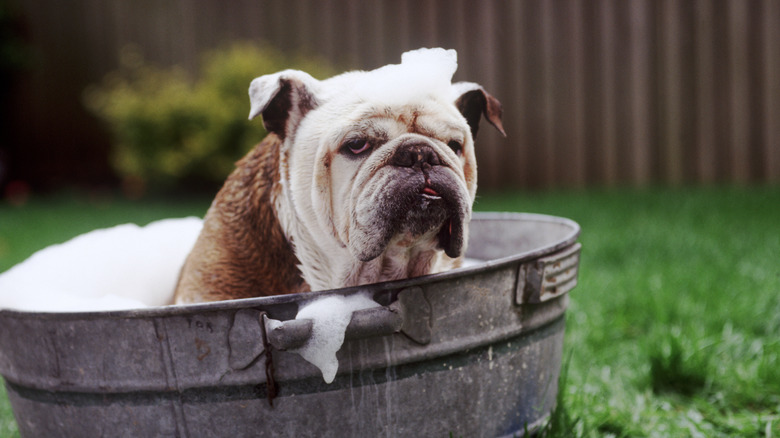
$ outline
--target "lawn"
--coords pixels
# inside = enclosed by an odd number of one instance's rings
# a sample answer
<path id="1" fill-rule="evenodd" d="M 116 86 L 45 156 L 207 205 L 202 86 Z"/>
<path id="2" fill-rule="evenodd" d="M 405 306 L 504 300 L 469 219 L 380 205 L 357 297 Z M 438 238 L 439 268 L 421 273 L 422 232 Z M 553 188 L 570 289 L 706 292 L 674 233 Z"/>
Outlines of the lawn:
<path id="1" fill-rule="evenodd" d="M 581 223 L 583 248 L 578 287 L 571 294 L 571 304 L 567 314 L 566 353 L 568 368 L 557 414 L 549 431 L 550 436 L 702 436 L 780 436 L 780 206 L 780 187 L 770 188 L 633 189 L 544 192 L 482 195 L 476 202 L 477 211 L 523 211 L 564 216 Z M 210 200 L 201 199 L 131 202 L 105 196 L 91 197 L 74 195 L 32 200 L 22 207 L 0 204 L 0 272 L 25 258 L 37 249 L 89 230 L 125 222 L 145 223 L 158 218 L 203 214 Z M 0 388 L 0 437 L 14 436 L 15 426 L 5 395 Z"/>

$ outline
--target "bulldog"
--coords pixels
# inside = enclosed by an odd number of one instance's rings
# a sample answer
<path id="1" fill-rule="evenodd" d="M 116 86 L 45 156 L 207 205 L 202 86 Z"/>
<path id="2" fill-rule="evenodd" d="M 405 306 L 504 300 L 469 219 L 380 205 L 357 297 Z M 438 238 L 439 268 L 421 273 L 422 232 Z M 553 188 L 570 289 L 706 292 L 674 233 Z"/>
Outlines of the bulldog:
<path id="1" fill-rule="evenodd" d="M 473 141 L 483 115 L 503 135 L 501 103 L 476 83 L 450 82 L 458 64 L 455 50 L 422 49 L 405 53 L 400 64 L 388 65 L 372 71 L 349 72 L 321 81 L 302 71 L 288 70 L 255 78 L 249 88 L 251 120 L 260 114 L 268 134 L 264 140 L 239 161 L 205 215 L 202 230 L 181 271 L 174 298 L 179 304 L 331 289 L 406 278 L 444 271 L 459 266 L 466 248 L 468 228 L 478 181 Z"/>

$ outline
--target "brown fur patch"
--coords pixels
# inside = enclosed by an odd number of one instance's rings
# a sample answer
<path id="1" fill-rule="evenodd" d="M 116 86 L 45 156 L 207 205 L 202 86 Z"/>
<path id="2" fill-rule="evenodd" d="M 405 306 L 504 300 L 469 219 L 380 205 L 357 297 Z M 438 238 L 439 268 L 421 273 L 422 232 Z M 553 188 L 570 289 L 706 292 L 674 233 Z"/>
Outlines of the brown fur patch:
<path id="1" fill-rule="evenodd" d="M 291 243 L 287 241 L 272 205 L 274 198 L 280 194 L 279 151 L 282 141 L 274 134 L 269 134 L 264 141 L 238 162 L 235 170 L 229 177 L 213 202 L 204 220 L 204 227 L 182 269 L 175 296 L 176 303 L 211 301 L 304 292 L 310 289 L 303 279 L 297 267 L 299 262 L 294 253 Z"/>

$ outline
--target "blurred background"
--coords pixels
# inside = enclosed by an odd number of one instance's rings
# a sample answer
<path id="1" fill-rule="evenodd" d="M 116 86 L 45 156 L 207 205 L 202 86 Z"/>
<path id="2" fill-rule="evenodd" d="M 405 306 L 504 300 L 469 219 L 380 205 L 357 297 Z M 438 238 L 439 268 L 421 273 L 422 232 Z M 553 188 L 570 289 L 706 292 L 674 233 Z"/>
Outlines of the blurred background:
<path id="1" fill-rule="evenodd" d="M 2 100 L 0 143 L 0 192 L 5 199 L 72 187 L 98 190 L 122 188 L 129 197 L 161 189 L 211 190 L 228 174 L 233 162 L 263 136 L 260 122 L 245 123 L 249 106 L 246 91 L 250 78 L 292 66 L 307 68 L 320 78 L 348 69 L 368 69 L 400 61 L 401 52 L 427 45 L 458 49 L 459 68 L 455 79 L 479 82 L 504 103 L 506 140 L 484 128 L 477 143 L 481 190 L 499 190 L 659 184 L 772 183 L 780 182 L 780 2 L 769 0 L 730 1 L 680 0 L 587 1 L 549 0 L 488 2 L 439 0 L 378 1 L 350 0 L 235 0 L 135 0 L 0 0 L 0 89 Z"/>

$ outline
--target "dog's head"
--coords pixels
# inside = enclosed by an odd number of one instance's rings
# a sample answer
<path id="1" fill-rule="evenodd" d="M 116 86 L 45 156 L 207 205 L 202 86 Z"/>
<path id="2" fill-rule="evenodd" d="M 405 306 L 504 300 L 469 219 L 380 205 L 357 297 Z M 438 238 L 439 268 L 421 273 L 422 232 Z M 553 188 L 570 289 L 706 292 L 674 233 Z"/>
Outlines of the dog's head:
<path id="1" fill-rule="evenodd" d="M 317 238 L 347 249 L 353 258 L 365 262 L 377 258 L 391 245 L 411 247 L 424 244 L 443 250 L 450 258 L 463 255 L 477 182 L 474 140 L 482 115 L 502 133 L 500 103 L 476 83 L 450 83 L 457 64 L 454 50 L 423 49 L 404 54 L 402 63 L 367 72 L 349 72 L 320 82 L 302 71 L 289 70 L 256 78 L 250 86 L 251 118 L 261 114 L 267 130 L 281 138 L 281 179 L 287 193 L 282 201 L 305 229 Z"/>

